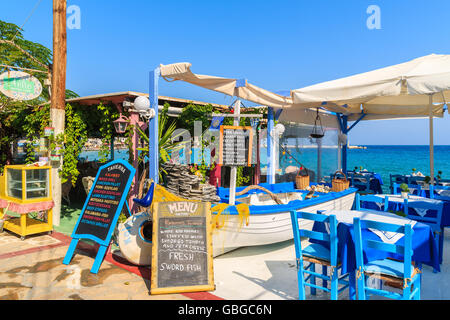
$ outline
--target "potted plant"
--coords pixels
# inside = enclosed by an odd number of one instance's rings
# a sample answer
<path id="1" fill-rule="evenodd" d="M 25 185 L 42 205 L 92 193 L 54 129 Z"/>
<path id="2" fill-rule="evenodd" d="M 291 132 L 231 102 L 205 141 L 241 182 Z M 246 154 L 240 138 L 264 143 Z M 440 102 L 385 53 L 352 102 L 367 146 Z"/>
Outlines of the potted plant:
<path id="1" fill-rule="evenodd" d="M 403 199 L 407 199 L 408 198 L 408 194 L 410 191 L 407 184 L 406 183 L 402 183 L 400 186 L 401 192 L 401 196 Z"/>

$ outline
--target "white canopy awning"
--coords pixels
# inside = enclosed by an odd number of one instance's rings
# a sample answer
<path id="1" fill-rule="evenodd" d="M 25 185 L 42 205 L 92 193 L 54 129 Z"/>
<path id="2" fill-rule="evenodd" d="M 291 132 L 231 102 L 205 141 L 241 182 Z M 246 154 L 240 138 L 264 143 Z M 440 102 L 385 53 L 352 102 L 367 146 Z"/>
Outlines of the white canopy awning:
<path id="1" fill-rule="evenodd" d="M 345 106 L 348 110 L 346 114 L 364 113 L 368 115 L 384 115 L 384 118 L 390 118 L 389 115 L 418 116 L 429 116 L 429 98 L 432 94 L 433 110 L 433 116 L 443 117 L 443 106 L 450 100 L 450 55 L 440 55 L 432 54 L 408 62 L 356 75 L 322 83 L 291 91 L 292 98 L 295 105 L 303 107 L 315 107 L 322 106 L 330 110 L 335 106 Z"/>
<path id="2" fill-rule="evenodd" d="M 190 63 L 174 63 L 176 64 L 164 65 L 160 65 L 161 76 L 168 81 L 173 81 L 180 80 L 208 89 L 212 90 L 232 96 L 235 96 L 245 100 L 251 101 L 256 103 L 277 108 L 282 108 L 289 107 L 293 104 L 291 97 L 286 97 L 258 87 L 246 82 L 241 84 L 241 80 L 236 79 L 216 77 L 217 76 L 201 75 L 192 73 L 190 69 L 191 65 Z"/>
<path id="3" fill-rule="evenodd" d="M 283 96 L 261 88 L 242 80 L 237 79 L 195 74 L 190 70 L 191 64 L 186 62 L 160 66 L 161 76 L 168 81 L 181 80 L 208 89 L 274 108 L 284 108 L 289 115 L 295 109 L 304 109 L 321 107 L 329 111 L 341 113 L 349 116 L 349 120 L 357 120 L 362 113 L 366 114 L 365 120 L 418 117 L 429 116 L 429 96 L 432 95 L 434 117 L 443 117 L 444 106 L 450 99 L 450 55 L 438 55 L 432 54 L 404 63 L 348 77 L 322 83 L 291 91 L 291 96 Z"/>

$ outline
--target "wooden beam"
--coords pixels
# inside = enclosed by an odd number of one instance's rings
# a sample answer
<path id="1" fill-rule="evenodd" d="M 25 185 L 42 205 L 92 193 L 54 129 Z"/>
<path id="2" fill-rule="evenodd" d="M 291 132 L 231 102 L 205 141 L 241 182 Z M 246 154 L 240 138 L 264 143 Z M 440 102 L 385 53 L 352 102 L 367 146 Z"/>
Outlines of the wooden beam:
<path id="1" fill-rule="evenodd" d="M 65 101 L 66 79 L 67 42 L 66 17 L 67 4 L 65 0 L 53 0 L 53 59 L 50 114 L 52 126 L 55 128 L 55 136 L 64 132 L 65 128 Z M 53 222 L 55 226 L 59 226 L 60 222 L 61 204 L 61 179 L 58 172 L 62 166 L 62 160 L 58 163 L 52 164 L 52 193 L 54 204 L 54 216 Z"/>

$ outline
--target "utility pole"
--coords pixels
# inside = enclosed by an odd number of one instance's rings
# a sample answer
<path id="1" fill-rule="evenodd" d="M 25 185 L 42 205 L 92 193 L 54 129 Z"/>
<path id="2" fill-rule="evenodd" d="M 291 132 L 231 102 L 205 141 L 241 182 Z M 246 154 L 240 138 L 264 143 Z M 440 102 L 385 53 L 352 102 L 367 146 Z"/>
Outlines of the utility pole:
<path id="1" fill-rule="evenodd" d="M 50 116 L 52 125 L 54 129 L 55 138 L 59 134 L 63 133 L 65 128 L 65 101 L 66 79 L 67 42 L 66 17 L 67 4 L 65 0 L 53 0 L 53 61 L 51 85 L 51 103 Z M 60 162 L 53 165 L 52 172 L 52 195 L 54 203 L 53 213 L 54 215 L 53 222 L 55 226 L 59 226 L 60 222 L 61 206 L 61 201 L 62 187 L 59 172 L 62 166 L 62 156 Z"/>

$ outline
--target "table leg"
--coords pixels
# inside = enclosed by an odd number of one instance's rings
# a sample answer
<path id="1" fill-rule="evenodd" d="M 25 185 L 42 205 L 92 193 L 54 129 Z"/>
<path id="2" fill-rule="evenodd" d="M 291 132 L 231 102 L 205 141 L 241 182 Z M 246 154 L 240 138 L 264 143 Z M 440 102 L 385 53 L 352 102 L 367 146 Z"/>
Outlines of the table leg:
<path id="1" fill-rule="evenodd" d="M 52 231 L 53 227 L 53 208 L 52 208 L 47 211 L 47 222 L 49 226 L 51 229 Z"/>
<path id="2" fill-rule="evenodd" d="M 24 240 L 26 235 L 27 219 L 27 214 L 21 214 L 20 217 L 21 236 L 21 239 Z"/>

